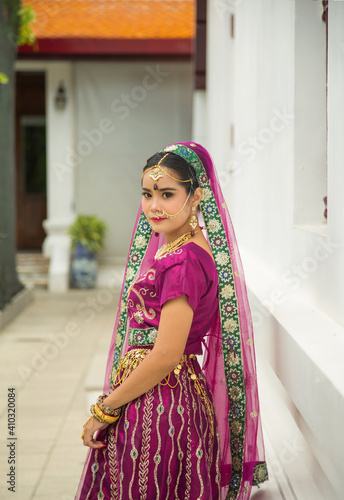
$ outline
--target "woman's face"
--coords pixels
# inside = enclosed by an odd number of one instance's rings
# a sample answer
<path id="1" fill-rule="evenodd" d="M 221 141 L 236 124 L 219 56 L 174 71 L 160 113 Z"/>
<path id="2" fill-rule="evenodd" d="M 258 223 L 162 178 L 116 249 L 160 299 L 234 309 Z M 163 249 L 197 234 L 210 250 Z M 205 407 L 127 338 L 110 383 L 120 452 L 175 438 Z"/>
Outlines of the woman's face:
<path id="1" fill-rule="evenodd" d="M 192 212 L 192 208 L 195 196 L 193 195 L 186 201 L 188 194 L 185 187 L 170 177 L 164 174 L 158 181 L 154 181 L 149 175 L 151 171 L 149 170 L 143 175 L 142 184 L 142 207 L 145 214 L 154 231 L 165 234 L 166 241 L 173 240 L 185 232 L 190 230 L 189 222 Z M 178 175 L 174 170 L 162 165 L 163 170 L 174 177 Z M 175 217 L 167 217 L 167 213 L 171 216 L 180 211 Z M 185 207 L 181 210 L 181 209 L 185 203 Z"/>

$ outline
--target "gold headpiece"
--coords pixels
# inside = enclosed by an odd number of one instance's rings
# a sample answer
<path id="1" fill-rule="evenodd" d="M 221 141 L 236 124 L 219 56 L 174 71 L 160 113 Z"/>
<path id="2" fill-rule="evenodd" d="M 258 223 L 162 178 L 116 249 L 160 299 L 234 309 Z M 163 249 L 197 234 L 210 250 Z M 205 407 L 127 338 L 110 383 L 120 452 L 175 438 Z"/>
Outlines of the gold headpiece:
<path id="1" fill-rule="evenodd" d="M 166 155 L 161 158 L 157 165 L 154 165 L 143 172 L 142 177 L 149 171 L 151 171 L 149 175 L 154 181 L 158 181 L 163 175 L 164 174 L 168 176 L 174 180 L 178 182 L 191 182 L 192 185 L 192 179 L 182 180 L 174 177 L 168 173 L 162 168 L 160 164 L 165 158 L 168 154 L 168 152 Z"/>

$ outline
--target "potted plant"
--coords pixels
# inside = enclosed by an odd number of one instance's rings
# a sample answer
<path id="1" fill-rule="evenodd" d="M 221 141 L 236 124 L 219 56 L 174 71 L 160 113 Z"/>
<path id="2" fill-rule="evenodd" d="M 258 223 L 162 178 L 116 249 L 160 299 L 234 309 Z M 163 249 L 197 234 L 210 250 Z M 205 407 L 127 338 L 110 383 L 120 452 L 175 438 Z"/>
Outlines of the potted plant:
<path id="1" fill-rule="evenodd" d="M 72 266 L 72 282 L 75 288 L 92 288 L 95 286 L 97 277 L 97 264 L 96 255 L 103 247 L 104 239 L 107 228 L 106 223 L 94 215 L 79 215 L 69 229 L 69 233 L 71 236 L 73 253 Z"/>

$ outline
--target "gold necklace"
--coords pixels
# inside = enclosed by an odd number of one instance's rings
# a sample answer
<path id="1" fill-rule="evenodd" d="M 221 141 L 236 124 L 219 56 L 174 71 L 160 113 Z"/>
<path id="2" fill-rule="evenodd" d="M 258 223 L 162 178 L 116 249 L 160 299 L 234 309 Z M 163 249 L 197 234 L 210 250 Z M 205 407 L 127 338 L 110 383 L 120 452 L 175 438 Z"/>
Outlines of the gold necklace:
<path id="1" fill-rule="evenodd" d="M 170 243 L 166 243 L 159 249 L 158 250 L 155 255 L 155 259 L 158 259 L 165 255 L 170 253 L 182 246 L 185 243 L 197 233 L 197 230 L 190 230 L 189 232 L 185 233 L 172 242 Z"/>

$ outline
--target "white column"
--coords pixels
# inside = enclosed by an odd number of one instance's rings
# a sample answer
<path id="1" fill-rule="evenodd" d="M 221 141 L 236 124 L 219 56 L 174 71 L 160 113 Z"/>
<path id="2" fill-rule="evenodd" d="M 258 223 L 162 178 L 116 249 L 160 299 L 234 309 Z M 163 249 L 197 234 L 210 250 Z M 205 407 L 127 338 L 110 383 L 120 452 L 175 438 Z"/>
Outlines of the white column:
<path id="1" fill-rule="evenodd" d="M 206 103 L 207 125 L 207 146 L 216 166 L 222 188 L 225 192 L 229 183 L 229 168 L 234 131 L 233 93 L 235 23 L 236 19 L 235 15 L 236 11 L 237 0 L 229 2 L 216 1 L 207 2 L 207 27 L 206 56 L 207 60 L 206 67 Z"/>
<path id="2" fill-rule="evenodd" d="M 206 90 L 194 90 L 193 95 L 193 102 L 192 125 L 192 141 L 199 143 L 205 147 L 207 147 L 207 121 L 206 98 Z"/>
<path id="3" fill-rule="evenodd" d="M 70 265 L 70 238 L 67 233 L 69 227 L 75 217 L 74 197 L 75 193 L 75 159 L 73 155 L 75 136 L 75 122 L 73 68 L 72 62 L 52 62 L 48 64 L 46 78 L 46 107 L 47 129 L 47 218 L 43 223 L 47 236 L 43 244 L 43 253 L 50 256 L 49 283 L 49 291 L 65 292 L 69 287 Z M 58 87 L 62 83 L 65 87 L 67 99 L 66 106 L 62 109 L 58 109 L 55 104 L 55 98 Z"/>
<path id="4" fill-rule="evenodd" d="M 333 259 L 333 274 L 337 287 L 332 286 L 336 296 L 331 298 L 337 303 L 337 310 L 336 319 L 340 322 L 344 321 L 343 308 L 339 305 L 344 303 L 340 293 L 342 287 L 342 280 L 338 271 L 343 262 L 344 233 L 343 228 L 343 200 L 344 178 L 343 160 L 344 154 L 344 121 L 343 117 L 344 101 L 344 3 L 334 2 L 330 5 L 329 14 L 328 57 L 328 225 L 330 237 L 341 246 L 341 251 L 336 253 L 336 259 Z"/>

